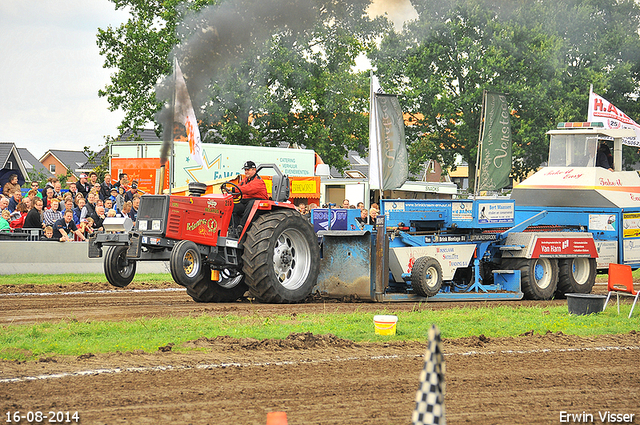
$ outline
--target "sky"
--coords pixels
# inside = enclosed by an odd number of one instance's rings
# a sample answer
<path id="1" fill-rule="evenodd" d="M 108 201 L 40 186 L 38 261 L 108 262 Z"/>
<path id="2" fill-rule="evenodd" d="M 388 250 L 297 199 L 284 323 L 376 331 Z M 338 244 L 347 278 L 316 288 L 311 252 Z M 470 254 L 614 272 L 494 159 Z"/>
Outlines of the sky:
<path id="1" fill-rule="evenodd" d="M 27 148 L 38 160 L 48 149 L 82 150 L 85 145 L 96 151 L 105 146 L 105 136 L 118 136 L 117 128 L 124 115 L 121 111 L 109 112 L 107 99 L 98 97 L 98 91 L 106 86 L 113 71 L 102 67 L 104 62 L 96 43 L 97 28 L 116 27 L 127 20 L 129 14 L 122 10 L 116 11 L 113 3 L 107 0 L 0 0 L 0 142 L 14 142 L 20 148 Z M 399 30 L 404 19 L 416 17 L 408 0 L 374 0 L 369 13 L 374 15 L 387 13 Z"/>
<path id="2" fill-rule="evenodd" d="M 94 151 L 104 147 L 104 136 L 118 136 L 117 128 L 124 114 L 120 111 L 109 112 L 107 99 L 98 97 L 98 91 L 108 84 L 111 71 L 102 67 L 104 62 L 96 42 L 97 29 L 109 26 L 117 26 L 128 18 L 128 14 L 122 10 L 116 11 L 113 3 L 107 0 L 2 0 L 0 4 L 0 142 L 14 142 L 20 148 L 26 148 L 39 159 L 48 149 L 82 150 L 84 146 L 90 146 Z"/>

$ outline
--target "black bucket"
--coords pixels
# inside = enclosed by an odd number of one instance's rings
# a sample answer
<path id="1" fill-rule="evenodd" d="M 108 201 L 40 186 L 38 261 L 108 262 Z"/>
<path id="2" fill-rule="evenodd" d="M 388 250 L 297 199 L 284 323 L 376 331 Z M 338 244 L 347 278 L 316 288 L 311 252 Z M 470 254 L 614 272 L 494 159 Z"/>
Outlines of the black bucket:
<path id="1" fill-rule="evenodd" d="M 568 310 L 570 314 L 579 315 L 586 315 L 594 313 L 598 313 L 602 311 L 607 297 L 603 295 L 574 293 L 566 294 L 568 305 Z"/>

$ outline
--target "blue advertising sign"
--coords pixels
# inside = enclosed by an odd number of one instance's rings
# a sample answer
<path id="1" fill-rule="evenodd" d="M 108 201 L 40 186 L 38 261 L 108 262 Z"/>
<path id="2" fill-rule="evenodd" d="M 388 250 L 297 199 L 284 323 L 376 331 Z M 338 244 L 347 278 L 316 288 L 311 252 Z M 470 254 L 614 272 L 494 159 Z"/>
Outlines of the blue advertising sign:
<path id="1" fill-rule="evenodd" d="M 314 228 L 314 232 L 317 232 L 321 230 L 347 230 L 348 214 L 348 209 L 326 209 L 316 208 L 312 210 L 312 220 Z M 331 211 L 331 224 L 329 227 L 329 211 Z"/>

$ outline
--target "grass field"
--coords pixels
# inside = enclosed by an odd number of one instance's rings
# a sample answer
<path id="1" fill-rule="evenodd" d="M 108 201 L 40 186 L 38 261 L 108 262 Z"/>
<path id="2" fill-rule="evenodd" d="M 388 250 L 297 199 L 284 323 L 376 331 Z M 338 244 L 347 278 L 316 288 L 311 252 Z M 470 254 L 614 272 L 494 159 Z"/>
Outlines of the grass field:
<path id="1" fill-rule="evenodd" d="M 317 334 L 330 334 L 357 342 L 405 340 L 424 340 L 432 323 L 440 328 L 443 338 L 454 338 L 484 335 L 488 337 L 499 337 L 518 336 L 531 330 L 537 333 L 556 332 L 560 331 L 567 335 L 590 336 L 627 333 L 638 328 L 640 321 L 636 315 L 630 321 L 627 317 L 630 305 L 621 305 L 621 315 L 613 308 L 602 313 L 586 316 L 568 315 L 566 306 L 539 308 L 535 307 L 455 308 L 444 310 L 427 310 L 397 313 L 392 310 L 382 310 L 376 314 L 394 314 L 398 315 L 397 336 L 382 336 L 374 334 L 373 313 L 369 312 L 342 314 L 299 314 L 284 316 L 203 316 L 180 318 L 155 318 L 113 322 L 109 321 L 87 322 L 68 321 L 15 326 L 2 326 L 0 334 L 0 359 L 13 360 L 28 360 L 53 355 L 79 355 L 87 353 L 102 353 L 141 350 L 152 352 L 169 343 L 175 343 L 178 350 L 181 343 L 202 337 L 213 338 L 222 334 L 238 338 L 281 339 L 293 332 L 310 332 Z"/>
<path id="2" fill-rule="evenodd" d="M 0 275 L 0 285 L 19 285 L 24 284 L 47 285 L 55 285 L 87 282 L 92 283 L 107 282 L 106 276 L 102 273 L 70 274 L 57 274 L 53 275 L 35 274 Z M 168 272 L 164 274 L 137 274 L 134 278 L 133 282 L 144 282 L 151 283 L 172 282 L 173 280 Z"/>

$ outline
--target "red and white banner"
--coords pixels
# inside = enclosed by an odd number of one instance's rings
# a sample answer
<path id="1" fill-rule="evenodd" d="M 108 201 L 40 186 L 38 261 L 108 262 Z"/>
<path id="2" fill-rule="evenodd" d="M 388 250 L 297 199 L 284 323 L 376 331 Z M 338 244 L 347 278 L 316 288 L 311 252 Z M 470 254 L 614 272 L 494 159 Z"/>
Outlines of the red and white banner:
<path id="1" fill-rule="evenodd" d="M 593 239 L 584 237 L 578 238 L 546 238 L 538 238 L 537 237 L 531 258 L 538 258 L 542 257 L 553 258 L 566 258 L 581 257 L 598 258 L 597 250 Z"/>
<path id="2" fill-rule="evenodd" d="M 604 123 L 604 128 L 609 129 L 633 129 L 636 133 L 636 138 L 623 138 L 623 144 L 640 147 L 640 125 L 633 120 L 607 100 L 590 90 L 588 110 L 588 121 L 591 122 L 595 121 Z"/>

